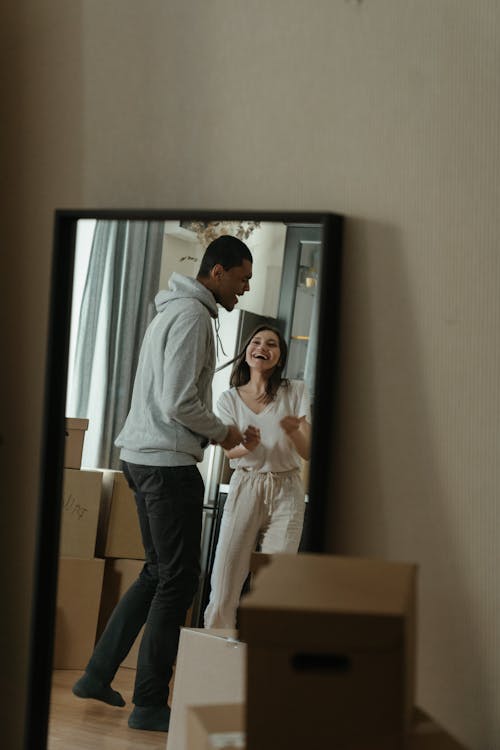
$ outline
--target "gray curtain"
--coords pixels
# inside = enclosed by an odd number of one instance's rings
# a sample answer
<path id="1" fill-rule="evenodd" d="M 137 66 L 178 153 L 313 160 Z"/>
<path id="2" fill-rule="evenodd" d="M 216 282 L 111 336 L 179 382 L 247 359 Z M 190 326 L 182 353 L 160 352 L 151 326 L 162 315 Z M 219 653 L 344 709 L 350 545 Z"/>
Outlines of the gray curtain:
<path id="1" fill-rule="evenodd" d="M 141 344 L 147 326 L 155 314 L 154 297 L 158 290 L 160 273 L 164 226 L 163 222 L 130 221 L 104 221 L 96 221 L 85 287 L 80 310 L 73 377 L 69 397 L 69 408 L 72 415 L 89 419 L 89 428 L 85 437 L 82 465 L 88 467 L 119 468 L 118 450 L 114 445 L 114 439 L 122 427 L 129 409 L 132 389 Z"/>

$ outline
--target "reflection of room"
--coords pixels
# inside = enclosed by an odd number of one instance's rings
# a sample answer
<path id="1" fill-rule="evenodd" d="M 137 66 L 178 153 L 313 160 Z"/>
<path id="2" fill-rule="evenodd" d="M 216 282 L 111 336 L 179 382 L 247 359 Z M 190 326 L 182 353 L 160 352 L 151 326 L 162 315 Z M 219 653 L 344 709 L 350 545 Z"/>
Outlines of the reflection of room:
<path id="1" fill-rule="evenodd" d="M 126 413 L 137 354 L 145 328 L 154 315 L 153 298 L 159 289 L 166 288 L 173 272 L 195 277 L 205 248 L 204 239 L 184 222 L 109 222 L 88 219 L 77 222 L 66 415 L 69 440 L 78 439 L 80 453 L 71 461 L 68 447 L 65 460 L 59 580 L 58 620 L 56 630 L 56 671 L 84 668 L 78 643 L 98 607 L 97 636 L 101 631 L 117 600 L 137 576 L 142 566 L 143 553 L 132 494 L 124 479 L 112 445 L 119 426 L 119 409 Z M 311 336 L 317 324 L 316 285 L 319 266 L 319 242 L 306 239 L 312 227 L 274 222 L 258 222 L 245 237 L 254 259 L 250 291 L 241 297 L 237 308 L 230 313 L 220 306 L 216 333 L 218 366 L 232 359 L 254 327 L 264 321 L 280 327 L 293 354 L 286 376 L 296 379 L 305 378 Z M 200 587 L 189 616 L 191 625 L 200 625 L 209 590 L 210 572 L 229 476 L 228 462 L 219 446 L 209 446 L 199 467 L 206 485 L 202 540 Z M 86 612 L 72 621 L 63 599 L 71 601 L 73 586 L 80 587 L 79 580 L 86 591 Z M 229 385 L 230 366 L 213 375 L 213 403 Z M 122 666 L 134 669 L 139 639 Z M 314 351 L 310 364 L 310 378 L 314 381 Z M 237 222 L 224 230 L 238 232 Z M 313 228 L 319 237 L 319 224 Z"/>
<path id="2" fill-rule="evenodd" d="M 218 367 L 233 358 L 252 329 L 265 319 L 280 327 L 290 347 L 286 377 L 306 380 L 311 397 L 314 389 L 315 335 L 317 324 L 317 282 L 320 255 L 319 228 L 266 221 L 250 222 L 241 221 L 204 223 L 169 220 L 162 222 L 110 222 L 81 218 L 77 223 L 66 416 L 88 420 L 82 458 L 83 467 L 120 469 L 118 452 L 113 443 L 127 412 L 138 353 L 144 331 L 154 314 L 153 298 L 158 290 L 167 288 L 172 272 L 195 277 L 206 245 L 218 234 L 227 232 L 244 238 L 252 253 L 254 261 L 250 290 L 241 297 L 236 308 L 230 313 L 219 306 L 219 319 L 214 327 Z M 212 502 L 219 492 L 218 485 L 228 474 L 221 449 L 210 445 L 199 465 L 206 487 L 206 502 Z M 231 366 L 213 375 L 213 405 L 228 386 Z"/>

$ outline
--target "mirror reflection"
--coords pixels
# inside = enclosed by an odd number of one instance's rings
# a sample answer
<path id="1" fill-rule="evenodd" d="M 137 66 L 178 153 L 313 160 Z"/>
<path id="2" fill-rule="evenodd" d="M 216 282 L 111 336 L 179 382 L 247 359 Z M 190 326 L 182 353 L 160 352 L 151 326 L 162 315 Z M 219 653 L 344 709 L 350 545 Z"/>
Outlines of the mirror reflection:
<path id="1" fill-rule="evenodd" d="M 212 384 L 212 403 L 216 409 L 222 393 L 230 387 L 231 365 L 225 366 L 239 353 L 252 330 L 265 323 L 280 331 L 287 349 L 287 360 L 282 375 L 290 381 L 303 381 L 310 402 L 309 421 L 314 398 L 318 313 L 318 279 L 321 257 L 321 226 L 292 225 L 279 222 L 115 221 L 81 219 L 77 225 L 66 415 L 89 421 L 85 431 L 81 464 L 85 468 L 120 470 L 119 447 L 114 444 L 128 413 L 140 349 L 146 328 L 156 314 L 154 299 L 159 291 L 167 289 L 173 273 L 195 278 L 206 246 L 220 234 L 232 234 L 246 243 L 253 257 L 251 287 L 239 298 L 234 310 L 229 311 L 218 304 L 218 319 L 213 319 L 216 348 L 216 368 Z M 208 445 L 198 466 L 204 482 L 204 534 L 205 578 L 213 558 L 216 543 L 213 526 L 217 526 L 222 508 L 232 470 L 227 457 L 218 445 Z M 300 457 L 300 469 L 306 503 L 308 482 L 308 461 Z M 206 585 L 200 599 L 206 604 L 207 590 Z M 201 625 L 201 614 L 198 610 L 195 620 Z"/>
<path id="2" fill-rule="evenodd" d="M 166 574 L 158 557 L 158 539 L 167 529 L 153 521 L 151 507 L 167 479 L 157 469 L 180 464 L 155 458 L 156 446 L 147 442 L 158 428 L 157 410 L 175 371 L 175 398 L 193 408 L 194 397 L 199 415 L 180 410 L 165 417 L 178 441 L 167 446 L 167 452 L 184 453 L 186 434 L 201 448 L 180 466 L 198 471 L 202 481 L 201 529 L 192 526 L 199 567 L 191 565 L 191 581 L 184 584 L 187 599 L 176 612 L 176 626 L 235 628 L 239 597 L 247 589 L 251 552 L 294 552 L 307 546 L 302 535 L 307 524 L 308 474 L 317 353 L 322 242 L 322 225 L 261 221 L 127 221 L 80 219 L 77 223 L 66 409 L 68 438 L 84 434 L 79 466 L 65 461 L 58 596 L 63 596 L 66 578 L 74 584 L 75 576 L 102 579 L 99 600 L 95 599 L 98 645 L 89 663 L 82 659 L 58 601 L 54 668 L 81 669 L 82 675 L 73 686 L 74 694 L 121 706 L 120 694 L 111 688 L 112 674 L 103 665 L 118 633 L 128 631 L 120 665 L 137 669 L 138 658 L 148 662 L 147 649 L 158 654 L 153 630 L 166 627 L 169 603 L 160 601 L 155 588 Z M 184 331 L 173 330 L 185 311 L 179 299 L 186 285 L 209 298 L 211 338 L 200 353 L 202 319 L 183 318 Z M 136 709 L 149 704 L 136 677 L 131 727 L 166 731 L 169 719 L 163 710 L 152 715 Z M 217 255 L 202 276 L 201 263 L 220 238 L 236 238 L 250 253 L 232 264 Z M 148 603 L 136 618 L 118 605 L 124 592 L 132 589 Z M 157 336 L 157 358 L 151 358 L 146 341 L 172 306 L 171 319 Z M 193 474 L 176 477 L 178 497 L 192 497 Z M 91 533 L 95 529 L 95 556 L 82 554 L 82 535 Z M 89 557 L 89 564 L 76 572 L 76 559 Z M 158 622 L 154 623 L 145 614 L 156 607 Z M 89 492 L 100 498 L 91 508 Z M 165 663 L 173 663 L 173 654 L 164 654 Z M 143 674 L 150 687 L 155 675 Z M 176 335 L 181 337 L 170 350 L 169 343 Z M 175 654 L 175 636 L 169 642 Z"/>

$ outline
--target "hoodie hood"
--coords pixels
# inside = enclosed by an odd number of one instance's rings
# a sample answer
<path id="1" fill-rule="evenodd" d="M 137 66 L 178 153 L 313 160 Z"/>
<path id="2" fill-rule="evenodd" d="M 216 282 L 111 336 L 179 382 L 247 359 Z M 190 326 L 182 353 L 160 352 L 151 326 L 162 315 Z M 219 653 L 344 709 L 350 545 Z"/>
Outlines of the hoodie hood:
<path id="1" fill-rule="evenodd" d="M 122 430 L 114 443 L 119 447 L 122 460 L 141 465 L 154 466 L 184 466 L 202 461 L 204 449 L 211 440 L 219 444 L 227 436 L 228 427 L 212 412 L 212 382 L 216 359 L 212 318 L 217 316 L 217 305 L 211 292 L 194 279 L 174 273 L 169 282 L 170 290 L 157 293 L 155 300 L 158 312 L 147 328 L 140 351 L 129 412 Z"/>
<path id="2" fill-rule="evenodd" d="M 169 290 L 161 290 L 155 297 L 155 304 L 157 312 L 162 312 L 170 301 L 186 298 L 199 300 L 208 310 L 212 317 L 217 318 L 218 314 L 217 304 L 213 295 L 205 286 L 193 278 L 174 272 L 171 276 L 168 283 Z"/>

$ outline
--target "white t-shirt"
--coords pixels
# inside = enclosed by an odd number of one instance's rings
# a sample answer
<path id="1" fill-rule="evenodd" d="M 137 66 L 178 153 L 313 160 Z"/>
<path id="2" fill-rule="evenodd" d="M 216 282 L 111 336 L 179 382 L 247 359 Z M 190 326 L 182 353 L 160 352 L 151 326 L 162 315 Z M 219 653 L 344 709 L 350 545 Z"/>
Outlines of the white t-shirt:
<path id="1" fill-rule="evenodd" d="M 281 386 L 278 390 L 275 400 L 271 402 L 257 415 L 243 401 L 235 387 L 222 393 L 217 403 L 216 410 L 223 422 L 236 424 L 242 432 L 250 425 L 260 428 L 261 442 L 255 449 L 243 457 L 230 460 L 230 468 L 244 467 L 261 472 L 282 472 L 301 467 L 301 459 L 292 442 L 280 426 L 280 420 L 286 416 L 306 417 L 307 421 L 311 422 L 309 396 L 304 381 L 291 380 L 288 387 Z"/>

